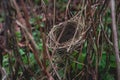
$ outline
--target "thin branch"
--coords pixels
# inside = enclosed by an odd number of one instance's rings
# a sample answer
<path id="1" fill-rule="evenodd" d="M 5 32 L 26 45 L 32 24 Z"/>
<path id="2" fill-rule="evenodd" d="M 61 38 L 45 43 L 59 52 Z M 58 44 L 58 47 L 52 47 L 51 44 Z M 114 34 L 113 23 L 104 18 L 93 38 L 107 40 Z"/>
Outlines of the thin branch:
<path id="1" fill-rule="evenodd" d="M 44 72 L 47 76 L 49 79 L 50 80 L 55 80 L 53 78 L 46 69 L 45 69 L 41 60 L 39 60 L 38 54 L 40 53 L 37 47 L 37 45 L 34 40 L 32 36 L 28 30 L 27 30 L 26 26 L 22 25 L 17 19 L 16 22 L 22 29 L 23 29 L 26 34 L 27 38 L 29 39 L 31 43 L 31 47 L 33 48 L 33 52 L 36 60 L 40 68 L 42 68 L 42 72 L 43 70 Z"/>
<path id="2" fill-rule="evenodd" d="M 67 19 L 67 15 L 68 13 L 71 0 L 69 0 L 66 7 L 65 15 L 65 19 Z"/>
<path id="3" fill-rule="evenodd" d="M 31 26 L 32 27 L 29 22 L 29 15 L 25 4 L 23 0 L 20 0 L 21 5 L 24 13 L 25 19 L 26 24 L 28 29 L 31 34 L 32 32 Z"/>
<path id="4" fill-rule="evenodd" d="M 54 0 L 54 8 L 53 13 L 54 11 L 53 16 L 53 25 L 55 25 L 55 21 L 56 11 L 56 0 Z"/>
<path id="5" fill-rule="evenodd" d="M 116 59 L 117 69 L 117 76 L 118 80 L 120 80 L 120 63 L 119 52 L 118 41 L 117 30 L 116 26 L 117 28 L 116 24 L 116 20 L 115 15 L 116 15 L 115 10 L 115 0 L 111 0 L 111 5 L 112 19 L 112 25 L 113 37 L 113 41 L 114 39 L 113 43 L 115 52 Z"/>

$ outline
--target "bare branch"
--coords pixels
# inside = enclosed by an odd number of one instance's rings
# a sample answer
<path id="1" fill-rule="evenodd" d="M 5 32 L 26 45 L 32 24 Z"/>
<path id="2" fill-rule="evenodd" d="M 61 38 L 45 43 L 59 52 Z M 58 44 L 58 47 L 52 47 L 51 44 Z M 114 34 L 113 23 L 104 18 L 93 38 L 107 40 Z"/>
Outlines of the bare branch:
<path id="1" fill-rule="evenodd" d="M 112 19 L 112 26 L 113 36 L 113 40 L 115 41 L 113 41 L 115 53 L 116 59 L 117 69 L 118 73 L 117 71 L 117 76 L 118 80 L 120 80 L 120 61 L 119 54 L 118 41 L 117 30 L 116 26 L 117 28 L 116 24 L 116 20 L 115 15 L 116 15 L 115 10 L 115 0 L 111 0 L 111 5 Z"/>

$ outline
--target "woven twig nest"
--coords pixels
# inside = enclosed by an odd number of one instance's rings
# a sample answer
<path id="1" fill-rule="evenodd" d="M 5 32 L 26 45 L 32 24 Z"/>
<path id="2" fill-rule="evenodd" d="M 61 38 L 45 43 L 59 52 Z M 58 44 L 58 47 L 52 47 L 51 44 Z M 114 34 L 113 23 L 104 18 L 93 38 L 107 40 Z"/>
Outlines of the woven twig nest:
<path id="1" fill-rule="evenodd" d="M 81 45 L 85 40 L 84 38 L 86 31 L 86 27 L 84 21 L 85 20 L 80 17 L 75 17 L 69 20 L 54 26 L 53 27 L 49 33 L 48 36 L 47 40 L 47 44 L 48 48 L 51 48 L 53 50 L 67 50 L 67 52 L 71 52 Z"/>

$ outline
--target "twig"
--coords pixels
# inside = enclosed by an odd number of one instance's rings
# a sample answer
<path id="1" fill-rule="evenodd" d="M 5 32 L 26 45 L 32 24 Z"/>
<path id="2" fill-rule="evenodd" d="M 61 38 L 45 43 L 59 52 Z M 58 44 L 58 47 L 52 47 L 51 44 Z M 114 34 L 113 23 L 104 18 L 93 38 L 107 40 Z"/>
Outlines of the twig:
<path id="1" fill-rule="evenodd" d="M 40 68 L 42 68 L 42 72 L 43 70 L 44 72 L 47 76 L 49 79 L 50 80 L 54 80 L 47 70 L 44 68 L 43 64 L 39 59 L 38 54 L 40 53 L 38 49 L 37 50 L 37 45 L 34 40 L 32 36 L 27 29 L 26 26 L 22 25 L 19 21 L 16 20 L 16 23 L 23 29 L 26 34 L 27 38 L 30 40 L 31 44 L 32 47 L 34 52 L 33 52 L 36 60 Z"/>
<path id="2" fill-rule="evenodd" d="M 48 50 L 47 48 L 47 52 L 48 58 L 52 67 L 56 74 L 59 80 L 61 80 L 61 78 L 57 71 L 56 70 L 52 61 Z"/>
<path id="3" fill-rule="evenodd" d="M 112 16 L 111 14 L 112 18 L 112 25 L 113 37 L 113 41 L 114 39 L 113 43 L 115 52 L 116 59 L 117 69 L 117 76 L 118 80 L 120 80 L 120 59 L 119 54 L 118 41 L 117 31 L 116 26 L 117 28 L 116 24 L 116 20 L 115 15 L 116 15 L 115 10 L 115 1 L 113 0 L 111 0 L 111 8 Z"/>
<path id="4" fill-rule="evenodd" d="M 101 28 L 105 38 L 110 45 L 113 46 L 113 43 L 110 41 L 103 28 L 104 26 L 101 19 L 102 15 L 100 18 L 100 22 Z"/>
<path id="5" fill-rule="evenodd" d="M 68 10 L 70 5 L 71 0 L 69 0 L 66 7 L 65 15 L 65 19 L 67 19 Z"/>
<path id="6" fill-rule="evenodd" d="M 53 25 L 55 25 L 55 21 L 56 11 L 56 7 L 55 3 L 56 5 L 56 0 L 54 0 L 54 8 L 53 13 L 54 11 L 53 16 Z"/>
<path id="7" fill-rule="evenodd" d="M 31 34 L 32 32 L 31 26 L 32 27 L 29 22 L 29 17 L 28 12 L 26 8 L 25 4 L 23 0 L 20 0 L 22 8 L 23 8 L 24 15 L 25 17 L 25 21 L 28 29 Z"/>

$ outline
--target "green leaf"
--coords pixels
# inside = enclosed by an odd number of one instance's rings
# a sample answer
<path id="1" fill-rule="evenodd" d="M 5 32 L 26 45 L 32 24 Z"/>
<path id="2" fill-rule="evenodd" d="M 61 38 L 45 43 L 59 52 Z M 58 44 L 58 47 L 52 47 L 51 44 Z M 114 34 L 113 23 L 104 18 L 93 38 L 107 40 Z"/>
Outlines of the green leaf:
<path id="1" fill-rule="evenodd" d="M 20 54 L 22 55 L 26 54 L 25 53 L 23 49 L 19 49 Z"/>
<path id="2" fill-rule="evenodd" d="M 21 34 L 22 33 L 18 31 L 15 33 L 18 40 L 19 41 L 20 41 L 22 36 Z"/>
<path id="3" fill-rule="evenodd" d="M 75 63 L 74 61 L 71 65 L 73 69 L 74 72 L 75 70 Z"/>
<path id="4" fill-rule="evenodd" d="M 81 63 L 83 63 L 85 58 L 86 54 L 83 53 L 79 56 L 78 61 Z"/>
<path id="5" fill-rule="evenodd" d="M 41 51 L 43 47 L 43 44 L 41 43 L 39 43 L 38 46 Z"/>
<path id="6" fill-rule="evenodd" d="M 45 27 L 45 24 L 43 22 L 39 25 L 42 27 Z"/>
<path id="7" fill-rule="evenodd" d="M 111 55 L 110 58 L 110 65 L 112 68 L 116 68 L 115 56 L 116 55 Z"/>
<path id="8" fill-rule="evenodd" d="M 100 69 L 104 69 L 106 65 L 106 54 L 105 53 L 107 52 L 103 52 L 102 57 L 102 58 L 99 65 Z"/>
<path id="9" fill-rule="evenodd" d="M 58 72 L 61 77 L 65 76 L 64 75 L 64 70 L 62 69 L 61 68 Z"/>
<path id="10" fill-rule="evenodd" d="M 114 76 L 108 73 L 107 73 L 103 80 L 115 80 Z"/>
<path id="11" fill-rule="evenodd" d="M 42 18 L 43 20 L 43 16 L 41 15 L 37 17 L 41 20 Z"/>
<path id="12" fill-rule="evenodd" d="M 3 66 L 8 66 L 8 55 L 4 55 L 3 60 L 3 64 L 4 62 Z"/>
<path id="13" fill-rule="evenodd" d="M 34 24 L 36 21 L 36 19 L 34 18 L 32 18 L 29 20 L 30 24 Z"/>

